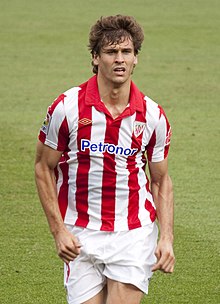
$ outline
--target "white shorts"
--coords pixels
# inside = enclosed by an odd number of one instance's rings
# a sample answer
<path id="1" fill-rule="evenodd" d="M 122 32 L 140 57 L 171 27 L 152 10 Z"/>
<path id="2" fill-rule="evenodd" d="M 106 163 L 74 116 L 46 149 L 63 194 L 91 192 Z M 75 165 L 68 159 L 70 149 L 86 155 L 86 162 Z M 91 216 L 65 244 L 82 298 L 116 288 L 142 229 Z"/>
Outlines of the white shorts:
<path id="1" fill-rule="evenodd" d="M 69 304 L 78 304 L 87 301 L 102 290 L 106 283 L 106 278 L 125 283 L 134 285 L 145 293 L 148 293 L 148 287 L 149 281 L 152 275 L 151 268 L 156 261 L 156 258 L 154 254 L 157 242 L 158 232 L 157 225 L 153 223 L 150 225 L 128 231 L 117 232 L 95 231 L 90 229 L 73 226 L 68 226 L 68 228 L 79 240 L 82 245 L 80 255 L 74 261 L 64 265 L 64 284 L 67 291 L 67 299 Z"/>

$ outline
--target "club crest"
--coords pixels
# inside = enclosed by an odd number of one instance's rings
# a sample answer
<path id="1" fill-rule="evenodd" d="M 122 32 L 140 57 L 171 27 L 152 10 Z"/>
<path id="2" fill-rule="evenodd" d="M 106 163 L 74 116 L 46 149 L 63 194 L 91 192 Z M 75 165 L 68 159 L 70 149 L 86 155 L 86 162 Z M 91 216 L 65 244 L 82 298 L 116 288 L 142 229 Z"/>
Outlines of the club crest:
<path id="1" fill-rule="evenodd" d="M 137 121 L 135 121 L 134 124 L 134 131 L 133 129 L 135 137 L 137 137 L 142 133 L 145 128 L 145 123 Z"/>

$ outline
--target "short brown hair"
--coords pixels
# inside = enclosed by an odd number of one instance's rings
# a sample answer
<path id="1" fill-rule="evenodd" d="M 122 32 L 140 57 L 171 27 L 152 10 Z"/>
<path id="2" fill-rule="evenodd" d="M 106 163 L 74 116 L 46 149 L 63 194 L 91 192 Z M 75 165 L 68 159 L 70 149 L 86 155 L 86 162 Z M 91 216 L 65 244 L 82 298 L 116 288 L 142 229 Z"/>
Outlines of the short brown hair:
<path id="1" fill-rule="evenodd" d="M 89 36 L 89 43 L 88 47 L 93 57 L 96 54 L 100 54 L 102 47 L 107 44 L 116 44 L 120 43 L 124 41 L 124 39 L 129 38 L 133 42 L 135 55 L 137 55 L 141 48 L 142 43 L 144 39 L 144 35 L 143 31 L 141 27 L 132 16 L 115 15 L 115 16 L 101 17 L 92 27 Z M 92 63 L 93 67 L 93 72 L 96 73 L 98 72 L 98 67 Z"/>

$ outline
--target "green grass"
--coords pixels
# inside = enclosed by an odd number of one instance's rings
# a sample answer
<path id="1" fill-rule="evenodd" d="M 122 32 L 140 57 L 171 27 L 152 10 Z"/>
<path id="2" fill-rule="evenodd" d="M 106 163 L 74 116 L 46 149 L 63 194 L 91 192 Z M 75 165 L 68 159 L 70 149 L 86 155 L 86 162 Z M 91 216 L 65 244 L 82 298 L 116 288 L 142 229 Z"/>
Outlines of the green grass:
<path id="1" fill-rule="evenodd" d="M 44 0 L 12 0 L 0 2 L 0 54 L 1 58 L 0 101 L 0 213 L 1 217 L 0 226 L 0 304 L 65 303 L 65 292 L 63 288 L 62 263 L 56 255 L 52 238 L 49 233 L 46 221 L 37 198 L 33 176 L 33 169 L 36 138 L 47 108 L 54 98 L 65 90 L 86 80 L 91 75 L 90 58 L 87 48 L 89 28 L 100 16 L 119 13 L 134 15 L 144 28 L 146 37 L 134 75 L 134 80 L 144 92 L 161 104 L 165 109 L 173 128 L 172 146 L 170 153 L 170 173 L 173 179 L 175 192 L 175 237 L 176 267 L 174 275 L 155 274 L 151 282 L 149 294 L 142 302 L 148 304 L 177 304 L 186 303 L 195 304 L 220 304 L 219 272 L 220 258 L 219 191 L 220 177 L 220 125 L 219 121 L 220 97 L 220 2 L 216 0 L 180 1 L 176 0 L 98 1 Z"/>

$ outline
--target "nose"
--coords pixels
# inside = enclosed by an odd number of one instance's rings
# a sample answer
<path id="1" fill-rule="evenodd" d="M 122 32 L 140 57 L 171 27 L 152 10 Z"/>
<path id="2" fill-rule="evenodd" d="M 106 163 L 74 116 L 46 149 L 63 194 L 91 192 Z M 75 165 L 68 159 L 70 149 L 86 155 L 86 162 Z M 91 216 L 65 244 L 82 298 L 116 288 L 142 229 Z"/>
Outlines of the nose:
<path id="1" fill-rule="evenodd" d="M 120 51 L 118 51 L 115 58 L 115 62 L 118 63 L 123 63 L 124 62 L 124 58 L 122 52 Z"/>

